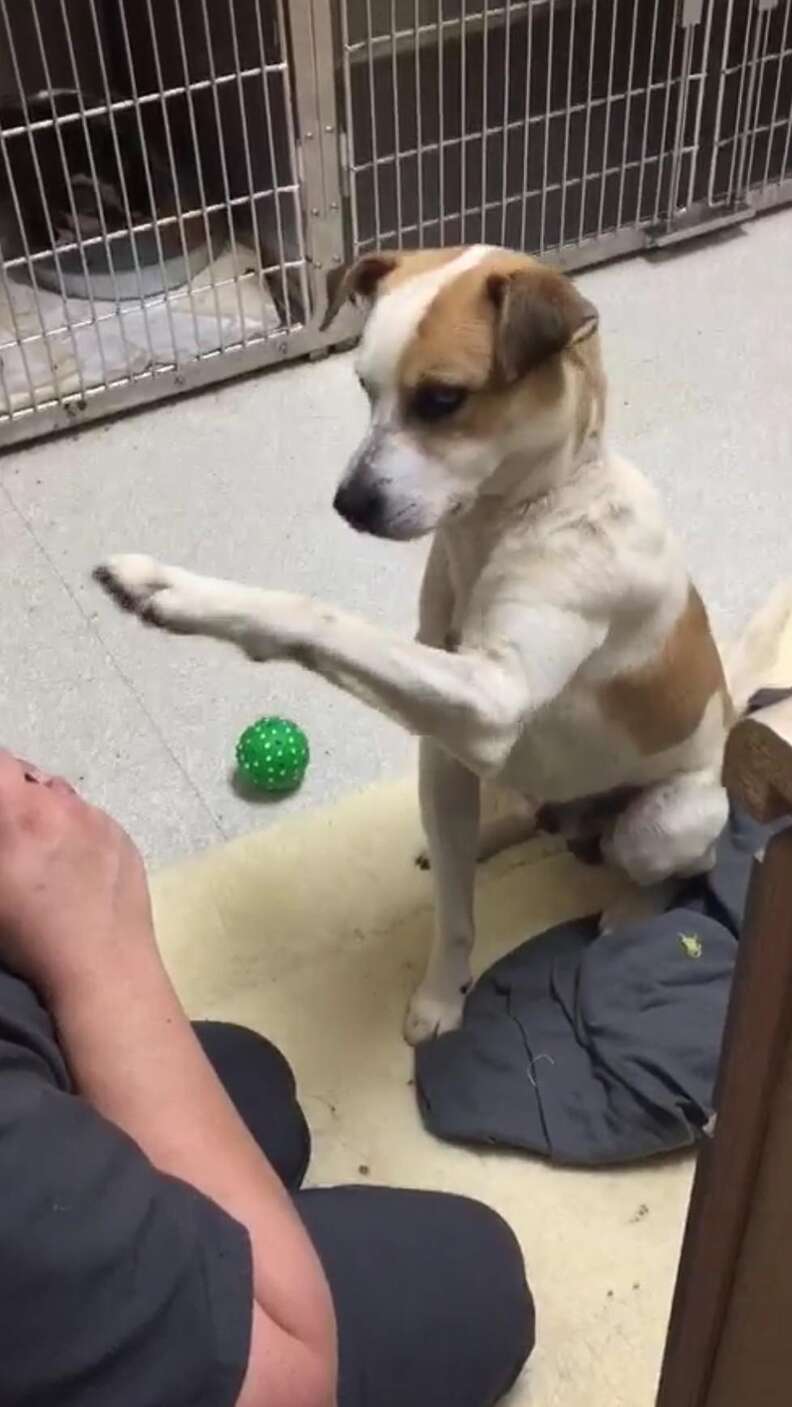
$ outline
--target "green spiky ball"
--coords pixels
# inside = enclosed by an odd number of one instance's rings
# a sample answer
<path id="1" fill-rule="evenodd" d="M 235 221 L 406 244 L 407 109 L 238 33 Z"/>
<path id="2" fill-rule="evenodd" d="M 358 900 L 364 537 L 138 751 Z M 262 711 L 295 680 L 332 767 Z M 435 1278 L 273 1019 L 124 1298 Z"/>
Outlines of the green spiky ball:
<path id="1" fill-rule="evenodd" d="M 306 735 L 294 722 L 277 717 L 264 717 L 244 730 L 236 744 L 236 760 L 239 771 L 245 780 L 257 789 L 269 793 L 286 793 L 295 790 L 303 781 L 310 759 L 310 750 Z"/>

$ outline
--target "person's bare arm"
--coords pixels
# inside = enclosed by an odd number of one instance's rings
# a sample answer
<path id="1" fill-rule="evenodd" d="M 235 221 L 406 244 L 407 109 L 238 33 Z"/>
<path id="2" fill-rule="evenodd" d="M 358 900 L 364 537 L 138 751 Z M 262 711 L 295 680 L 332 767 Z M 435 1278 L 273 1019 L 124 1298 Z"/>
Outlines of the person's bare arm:
<path id="1" fill-rule="evenodd" d="M 334 1313 L 323 1271 L 287 1193 L 234 1109 L 201 1048 L 169 982 L 157 950 L 142 863 L 129 838 L 107 816 L 82 802 L 68 787 L 0 753 L 0 955 L 37 986 L 52 1014 L 77 1088 L 97 1110 L 132 1136 L 156 1167 L 194 1185 L 247 1228 L 252 1246 L 254 1297 L 250 1360 L 238 1407 L 332 1407 L 335 1401 L 336 1357 Z"/>
<path id="2" fill-rule="evenodd" d="M 140 943 L 114 962 L 113 970 L 81 975 L 53 991 L 50 1007 L 77 1087 L 95 1108 L 130 1134 L 158 1168 L 192 1183 L 247 1227 L 253 1251 L 254 1305 L 251 1362 L 239 1407 L 328 1407 L 332 1400 L 330 1367 L 334 1360 L 334 1327 L 328 1289 L 312 1247 L 287 1194 L 231 1104 L 182 1011 L 152 944 Z"/>

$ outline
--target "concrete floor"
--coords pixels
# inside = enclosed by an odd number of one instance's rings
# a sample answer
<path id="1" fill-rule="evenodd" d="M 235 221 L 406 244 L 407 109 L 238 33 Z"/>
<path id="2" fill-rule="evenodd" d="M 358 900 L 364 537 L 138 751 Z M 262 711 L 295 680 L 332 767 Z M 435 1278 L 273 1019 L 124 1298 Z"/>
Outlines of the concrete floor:
<path id="1" fill-rule="evenodd" d="M 424 545 L 392 545 L 354 537 L 329 508 L 334 484 L 364 421 L 364 404 L 346 356 L 300 365 L 9 454 L 0 460 L 0 559 L 4 627 L 0 640 L 0 736 L 4 744 L 65 773 L 127 824 L 150 860 L 159 863 L 403 770 L 411 764 L 414 745 L 391 724 L 291 666 L 254 667 L 227 649 L 204 641 L 176 640 L 143 629 L 111 607 L 89 578 L 94 563 L 112 550 L 140 550 L 211 573 L 318 594 L 406 631 L 411 630 Z M 600 307 L 610 376 L 612 438 L 656 480 L 687 546 L 693 571 L 720 629 L 736 627 L 757 599 L 792 568 L 790 525 L 792 454 L 792 211 L 756 220 L 745 232 L 687 246 L 661 258 L 637 259 L 587 272 L 579 283 Z M 244 801 L 229 785 L 235 737 L 256 716 L 275 712 L 296 718 L 310 735 L 314 761 L 298 795 L 278 803 Z"/>

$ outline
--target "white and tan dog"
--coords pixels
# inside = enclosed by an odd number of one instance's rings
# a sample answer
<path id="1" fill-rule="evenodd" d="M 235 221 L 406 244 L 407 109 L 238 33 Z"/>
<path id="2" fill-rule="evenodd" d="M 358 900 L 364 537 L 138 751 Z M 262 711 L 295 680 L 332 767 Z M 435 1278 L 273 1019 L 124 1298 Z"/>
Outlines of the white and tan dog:
<path id="1" fill-rule="evenodd" d="M 347 297 L 361 298 L 371 307 L 357 359 L 359 377 L 371 403 L 371 427 L 343 477 L 334 506 L 356 529 L 401 540 L 435 532 L 421 596 L 419 637 L 413 643 L 308 598 L 211 579 L 137 555 L 114 556 L 98 573 L 111 591 L 148 621 L 172 631 L 198 632 L 235 643 L 253 660 L 292 659 L 387 714 L 421 738 L 421 800 L 436 888 L 436 935 L 424 980 L 409 1006 L 405 1033 L 414 1043 L 458 1025 L 470 976 L 481 779 L 490 779 L 552 811 L 563 831 L 598 843 L 605 857 L 643 887 L 707 869 L 728 808 L 719 777 L 727 729 L 771 655 L 791 609 L 788 589 L 775 596 L 738 646 L 728 682 L 701 603 L 653 489 L 633 467 L 610 451 L 604 439 L 605 390 L 595 309 L 564 276 L 517 252 L 475 248 L 365 255 L 345 276 L 327 320 Z"/>

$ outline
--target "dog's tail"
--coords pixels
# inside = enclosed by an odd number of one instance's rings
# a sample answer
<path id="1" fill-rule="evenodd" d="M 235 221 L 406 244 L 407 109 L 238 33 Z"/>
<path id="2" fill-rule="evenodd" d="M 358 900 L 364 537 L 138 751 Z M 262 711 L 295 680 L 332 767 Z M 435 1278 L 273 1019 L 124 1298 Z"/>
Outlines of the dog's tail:
<path id="1" fill-rule="evenodd" d="M 724 667 L 735 712 L 738 717 L 744 713 L 753 693 L 767 683 L 777 662 L 782 639 L 792 620 L 792 581 L 785 581 L 778 585 L 749 621 L 740 636 L 723 649 Z"/>

